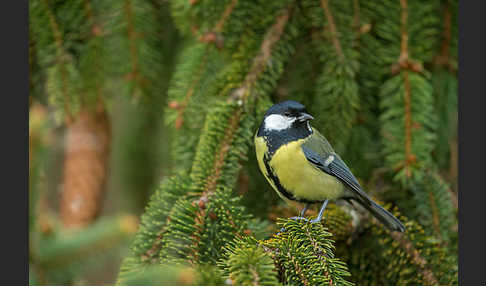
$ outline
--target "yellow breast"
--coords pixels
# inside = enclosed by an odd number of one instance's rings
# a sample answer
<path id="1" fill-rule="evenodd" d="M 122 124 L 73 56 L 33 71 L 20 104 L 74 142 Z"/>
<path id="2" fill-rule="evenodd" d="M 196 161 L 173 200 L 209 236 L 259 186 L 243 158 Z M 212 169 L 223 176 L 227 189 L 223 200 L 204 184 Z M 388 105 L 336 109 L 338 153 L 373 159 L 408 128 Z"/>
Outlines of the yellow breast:
<path id="1" fill-rule="evenodd" d="M 279 179 L 281 184 L 287 191 L 291 193 L 297 198 L 315 201 L 322 201 L 326 199 L 335 199 L 341 197 L 344 191 L 344 185 L 336 178 L 327 174 L 311 165 L 306 158 L 300 146 L 305 142 L 305 138 L 287 144 L 280 147 L 271 158 L 269 164 L 275 174 Z M 263 157 L 267 149 L 263 138 L 256 137 L 255 142 L 257 157 L 260 169 L 275 190 L 278 190 L 269 178 L 263 162 Z"/>

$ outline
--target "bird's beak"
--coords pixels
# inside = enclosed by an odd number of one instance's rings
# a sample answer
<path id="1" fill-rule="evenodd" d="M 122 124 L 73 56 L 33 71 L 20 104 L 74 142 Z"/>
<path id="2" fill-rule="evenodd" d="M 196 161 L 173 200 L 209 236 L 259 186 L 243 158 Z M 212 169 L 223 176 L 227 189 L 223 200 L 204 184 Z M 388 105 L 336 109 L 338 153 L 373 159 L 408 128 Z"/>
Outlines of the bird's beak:
<path id="1" fill-rule="evenodd" d="M 297 117 L 298 121 L 303 122 L 314 119 L 315 118 L 311 115 L 306 113 L 301 113 L 301 114 L 298 118 Z"/>

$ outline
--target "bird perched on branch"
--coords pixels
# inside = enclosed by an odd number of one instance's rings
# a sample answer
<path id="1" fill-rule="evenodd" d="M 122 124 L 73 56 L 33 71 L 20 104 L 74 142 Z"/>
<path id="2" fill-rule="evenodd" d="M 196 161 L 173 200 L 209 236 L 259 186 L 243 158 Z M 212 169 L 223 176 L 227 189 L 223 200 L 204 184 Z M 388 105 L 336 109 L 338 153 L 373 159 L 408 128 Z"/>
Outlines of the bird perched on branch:
<path id="1" fill-rule="evenodd" d="M 276 104 L 269 108 L 254 138 L 258 163 L 261 171 L 267 180 L 280 197 L 286 201 L 296 201 L 305 204 L 299 216 L 293 219 L 304 219 L 305 212 L 312 203 L 322 203 L 318 216 L 310 222 L 314 223 L 321 221 L 324 210 L 329 200 L 343 199 L 360 204 L 390 230 L 404 232 L 405 228 L 401 221 L 372 200 L 364 191 L 348 167 L 332 147 L 325 137 L 309 124 L 314 117 L 307 113 L 305 106 L 297 102 L 289 100 Z"/>

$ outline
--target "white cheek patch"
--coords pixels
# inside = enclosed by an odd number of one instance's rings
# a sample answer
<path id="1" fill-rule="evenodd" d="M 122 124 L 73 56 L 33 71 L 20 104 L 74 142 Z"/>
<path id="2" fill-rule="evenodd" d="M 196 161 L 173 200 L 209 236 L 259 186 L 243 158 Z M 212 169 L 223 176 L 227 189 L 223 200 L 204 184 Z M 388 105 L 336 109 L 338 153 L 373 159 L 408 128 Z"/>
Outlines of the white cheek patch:
<path id="1" fill-rule="evenodd" d="M 292 118 L 276 114 L 270 114 L 265 120 L 265 129 L 268 130 L 277 130 L 277 131 L 286 129 L 290 128 L 292 124 L 296 119 L 297 118 Z"/>

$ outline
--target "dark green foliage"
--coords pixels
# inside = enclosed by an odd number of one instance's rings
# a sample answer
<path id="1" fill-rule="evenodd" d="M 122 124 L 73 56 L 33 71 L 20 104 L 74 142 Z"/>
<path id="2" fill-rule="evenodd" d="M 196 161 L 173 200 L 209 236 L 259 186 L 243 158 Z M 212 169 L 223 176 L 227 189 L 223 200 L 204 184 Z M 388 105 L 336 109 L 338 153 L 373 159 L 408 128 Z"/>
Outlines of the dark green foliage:
<path id="1" fill-rule="evenodd" d="M 458 112 L 457 114 L 458 100 L 457 93 L 458 89 L 456 76 L 444 69 L 439 69 L 432 74 L 436 108 L 439 118 L 438 117 L 440 123 L 437 129 L 437 139 L 434 153 L 434 157 L 439 167 L 444 168 L 450 168 L 450 154 L 451 142 L 457 134 Z"/>
<path id="2" fill-rule="evenodd" d="M 100 263 L 116 253 L 117 248 L 127 242 L 126 240 L 136 231 L 136 220 L 131 216 L 121 216 L 119 217 L 101 219 L 89 227 L 86 228 L 81 231 L 63 232 L 56 228 L 53 234 L 40 237 L 31 237 L 30 253 L 33 279 L 39 279 L 43 281 L 42 283 L 65 283 L 82 272 L 92 268 L 95 261 Z"/>
<path id="3" fill-rule="evenodd" d="M 252 131 L 254 124 L 253 118 L 243 113 L 237 103 L 218 102 L 211 109 L 207 116 L 205 125 L 202 131 L 202 135 L 198 144 L 190 176 L 194 183 L 196 189 L 213 188 L 207 184 L 214 184 L 219 186 L 232 187 L 236 181 L 237 173 L 239 170 L 239 161 L 246 159 L 244 154 L 246 154 L 253 135 Z"/>
<path id="4" fill-rule="evenodd" d="M 329 139 L 359 177 L 373 179 L 373 187 L 385 182 L 380 192 L 393 191 L 398 194 L 384 194 L 385 198 L 410 201 L 410 196 L 425 204 L 410 213 L 429 229 L 431 211 L 420 196 L 438 192 L 436 203 L 444 203 L 444 185 L 420 176 L 423 172 L 435 169 L 432 153 L 436 148 L 439 113 L 430 74 L 426 69 L 434 59 L 440 43 L 439 1 L 384 1 L 330 1 L 274 2 L 225 1 L 217 5 L 211 1 L 173 1 L 172 12 L 175 22 L 182 32 L 194 40 L 187 42 L 169 92 L 169 111 L 167 121 L 174 128 L 174 157 L 180 170 L 186 170 L 188 177 L 180 194 L 167 202 L 171 209 L 159 208 L 166 213 L 157 227 L 159 244 L 153 244 L 156 232 L 150 231 L 152 238 L 136 240 L 134 246 L 148 242 L 136 256 L 149 252 L 152 258 L 160 257 L 162 262 L 217 264 L 234 283 L 303 284 L 329 283 L 349 285 L 345 278 L 350 275 L 343 261 L 334 257 L 334 243 L 321 225 L 300 224 L 292 221 L 286 222 L 286 231 L 256 246 L 255 239 L 248 235 L 268 236 L 265 221 L 279 202 L 259 173 L 251 148 L 251 139 L 264 112 L 271 104 L 269 100 L 295 99 L 305 103 L 317 119 L 315 124 Z M 370 228 L 358 211 L 332 205 L 326 211 L 323 223 L 345 250 L 347 244 L 356 244 L 364 233 L 373 232 L 375 236 L 364 239 L 382 252 L 398 244 L 385 239 L 391 235 L 376 227 Z M 386 268 L 399 262 L 401 274 L 390 274 L 395 282 L 403 278 L 404 285 L 415 279 L 405 275 L 415 267 L 412 262 L 398 259 L 403 256 L 397 249 L 398 261 L 379 265 Z M 454 220 L 446 207 L 440 229 L 452 227 Z M 415 222 L 411 220 L 411 243 L 420 248 L 422 242 L 414 239 L 422 230 L 414 230 Z M 442 257 L 441 250 L 433 250 L 424 259 L 433 263 Z M 366 251 L 356 251 L 373 257 L 380 255 L 368 247 Z M 243 201 L 235 197 L 232 191 L 236 184 L 236 191 L 244 196 Z M 382 281 L 380 275 L 368 276 L 369 281 Z M 365 263 L 375 263 L 365 255 L 360 258 Z M 276 282 L 270 256 L 278 272 Z M 250 220 L 249 212 L 254 214 L 262 220 Z M 159 205 L 158 198 L 153 196 L 151 205 Z M 426 233 L 445 238 L 446 233 Z M 383 165 L 390 171 L 383 178 Z M 352 258 L 354 254 L 343 252 L 344 257 Z M 364 273 L 351 280 L 360 281 Z M 420 191 L 410 186 L 422 186 Z"/>
<path id="5" fill-rule="evenodd" d="M 170 20 L 169 9 L 168 5 L 158 1 L 125 0 L 127 1 L 104 1 L 99 5 L 104 5 L 106 11 L 110 11 L 104 18 L 103 28 L 110 32 L 106 40 L 106 48 L 108 55 L 110 73 L 115 80 L 117 94 L 122 94 L 128 97 L 133 101 L 145 104 L 159 104 L 159 114 L 165 102 L 159 99 L 164 98 L 172 69 L 171 67 L 177 47 L 178 35 Z"/>
<path id="6" fill-rule="evenodd" d="M 272 255 L 281 279 L 285 285 L 354 285 L 347 281 L 346 277 L 350 276 L 345 263 L 334 257 L 333 251 L 334 247 L 331 233 L 327 232 L 320 224 L 313 224 L 302 221 L 286 220 L 277 222 L 277 226 L 285 228 L 282 232 L 267 240 L 261 242 L 262 247 Z"/>
<path id="7" fill-rule="evenodd" d="M 135 211 L 140 212 L 145 205 L 150 194 L 157 185 L 161 172 L 165 172 L 170 163 L 168 145 L 160 143 L 168 139 L 169 133 L 164 127 L 164 111 L 167 101 L 167 92 L 181 42 L 179 34 L 171 20 L 169 3 L 159 0 L 150 1 L 128 0 L 126 1 L 102 1 L 98 4 L 104 12 L 100 25 L 106 35 L 103 46 L 106 51 L 106 71 L 110 80 L 106 82 L 105 95 L 109 102 L 112 109 L 120 108 L 124 116 L 117 117 L 120 111 L 114 112 L 113 124 L 117 127 L 113 151 L 117 153 L 112 157 L 121 158 L 115 163 L 117 172 L 121 172 L 120 191 L 132 197 L 128 200 L 139 202 Z"/>
<path id="8" fill-rule="evenodd" d="M 246 226 L 246 221 L 249 217 L 244 213 L 242 208 L 237 206 L 237 201 L 230 198 L 227 190 L 216 190 L 215 194 L 211 195 L 211 201 L 204 203 L 204 199 L 192 201 L 186 200 L 179 200 L 174 206 L 172 211 L 173 217 L 162 240 L 162 248 L 161 257 L 162 261 L 182 259 L 187 259 L 194 263 L 208 262 L 215 263 L 221 255 L 221 249 L 227 242 L 232 240 L 238 233 L 242 233 Z"/>
<path id="9" fill-rule="evenodd" d="M 187 178 L 187 174 L 180 174 L 164 180 L 161 185 L 152 196 L 144 214 L 141 219 L 140 229 L 137 233 L 134 239 L 132 248 L 134 255 L 138 257 L 142 262 L 153 263 L 156 261 L 160 249 L 161 237 L 165 231 L 167 221 L 174 204 L 179 198 L 187 192 L 185 187 L 190 183 Z"/>
<path id="10" fill-rule="evenodd" d="M 215 79 L 217 74 L 223 63 L 222 59 L 215 50 L 203 44 L 193 44 L 186 47 L 179 57 L 180 61 L 174 74 L 168 94 L 169 109 L 165 118 L 166 123 L 175 128 L 172 150 L 176 170 L 188 170 L 191 166 L 195 151 L 204 122 L 206 113 L 204 111 L 211 105 L 213 100 L 208 95 L 207 89 Z"/>
<path id="11" fill-rule="evenodd" d="M 391 66 L 398 61 L 403 51 L 402 46 L 403 35 L 409 35 L 406 44 L 408 48 L 408 55 L 411 59 L 426 62 L 432 60 L 438 47 L 440 31 L 439 26 L 439 17 L 438 13 L 439 1 L 423 1 L 417 0 L 395 1 L 388 0 L 379 2 L 373 1 L 359 1 L 363 8 L 363 15 L 367 22 L 373 24 L 371 33 L 379 39 L 381 46 L 375 53 L 386 68 L 391 72 Z"/>
<path id="12" fill-rule="evenodd" d="M 457 0 L 405 0 L 395 1 L 347 0 L 257 1 L 235 0 L 165 0 L 84 1 L 30 0 L 30 28 L 31 33 L 29 58 L 33 96 L 53 107 L 60 122 L 88 105 L 91 109 L 102 101 L 113 114 L 124 104 L 135 103 L 132 111 L 140 117 L 128 117 L 118 123 L 114 153 L 122 159 L 114 161 L 125 178 L 114 185 L 137 191 L 131 195 L 139 204 L 144 203 L 157 179 L 162 181 L 151 195 L 129 253 L 120 269 L 117 285 L 354 285 L 457 285 L 457 212 L 451 200 L 456 195 L 457 153 Z M 321 224 L 276 219 L 296 215 L 301 205 L 291 209 L 284 205 L 263 177 L 256 162 L 252 140 L 266 110 L 274 103 L 288 99 L 303 102 L 315 119 L 312 124 L 326 136 L 370 195 L 400 208 L 408 230 L 404 234 L 390 233 L 360 208 L 343 203 L 328 205 Z M 98 249 L 95 242 L 113 228 L 96 229 L 100 236 L 85 234 L 93 244 L 76 239 L 59 242 L 55 237 L 39 252 L 44 258 L 36 260 L 51 265 L 60 250 L 72 255 L 84 244 L 88 256 Z M 31 229 L 38 231 L 38 220 L 31 218 Z M 38 272 L 30 271 L 32 284 L 38 280 Z M 40 174 L 36 169 L 31 180 L 38 181 Z M 313 206 L 306 215 L 313 218 L 316 213 Z M 31 194 L 31 201 L 37 201 L 36 194 Z"/>
<path id="13" fill-rule="evenodd" d="M 151 266 L 143 271 L 132 276 L 123 281 L 118 285 L 127 286 L 148 286 L 152 285 L 154 286 L 158 285 L 177 286 L 191 285 L 204 286 L 215 286 L 224 285 L 221 273 L 217 268 L 205 265 L 195 268 L 189 266 L 155 265 L 156 266 Z"/>
<path id="14" fill-rule="evenodd" d="M 56 107 L 57 119 L 60 124 L 66 118 L 72 118 L 80 110 L 81 106 L 94 108 L 101 98 L 106 72 L 104 68 L 104 61 L 106 57 L 102 42 L 104 39 L 100 29 L 97 6 L 91 3 L 78 0 L 62 1 L 50 1 L 32 0 L 29 6 L 32 39 L 35 43 L 35 56 L 38 61 L 38 65 L 44 75 L 45 81 L 45 91 L 48 95 L 49 103 Z"/>
<path id="15" fill-rule="evenodd" d="M 427 234 L 437 238 L 442 242 L 446 244 L 450 243 L 450 236 L 454 226 L 457 223 L 456 216 L 448 188 L 450 187 L 436 174 L 423 172 L 423 178 L 417 183 L 413 185 L 411 189 L 414 195 L 414 201 L 417 220 L 421 222 Z"/>
<path id="16" fill-rule="evenodd" d="M 338 241 L 343 241 L 349 238 L 355 230 L 356 226 L 350 211 L 343 207 L 338 206 L 335 204 L 329 204 L 326 208 L 326 212 L 322 221 L 322 225 L 326 228 L 327 231 L 333 235 L 333 240 Z"/>
<path id="17" fill-rule="evenodd" d="M 325 0 L 312 3 L 312 10 L 306 11 L 314 29 L 313 45 L 321 65 L 320 73 L 316 80 L 315 87 L 314 104 L 310 106 L 310 111 L 316 114 L 320 114 L 315 123 L 332 143 L 337 152 L 345 155 L 345 146 L 351 135 L 351 129 L 360 106 L 356 76 L 359 69 L 359 54 L 355 47 L 357 39 L 353 20 L 355 13 L 352 0 L 346 1 L 332 1 Z"/>
<path id="18" fill-rule="evenodd" d="M 404 234 L 388 232 L 376 222 L 372 222 L 372 227 L 362 234 L 360 239 L 356 241 L 346 250 L 350 256 L 347 260 L 353 278 L 358 285 L 457 285 L 458 281 L 457 273 L 458 269 L 454 256 L 448 249 L 441 245 L 438 240 L 426 234 L 422 226 L 402 216 L 398 216 L 405 224 L 407 230 Z"/>
<path id="19" fill-rule="evenodd" d="M 439 5 L 439 1 L 406 1 L 386 1 L 380 2 L 362 1 L 363 13 L 366 24 L 373 24 L 370 34 L 363 37 L 363 50 L 366 55 L 363 81 L 366 92 L 376 92 L 379 79 L 383 84 L 379 87 L 382 128 L 383 150 L 387 164 L 396 174 L 395 179 L 405 183 L 413 177 L 415 171 L 422 167 L 431 167 L 431 152 L 435 143 L 435 132 L 437 121 L 434 111 L 434 102 L 429 72 L 424 71 L 423 67 L 425 63 L 432 61 L 439 43 L 439 19 L 437 12 Z"/>
<path id="20" fill-rule="evenodd" d="M 405 184 L 411 180 L 415 174 L 422 168 L 426 168 L 431 167 L 432 162 L 431 153 L 434 147 L 436 136 L 434 132 L 437 125 L 437 119 L 433 110 L 433 97 L 432 88 L 426 77 L 407 71 L 402 71 L 401 73 L 386 81 L 383 85 L 380 91 L 381 101 L 380 105 L 382 112 L 380 119 L 382 123 L 382 134 L 384 141 L 384 145 L 383 152 L 385 156 L 385 161 L 390 168 L 396 172 L 394 179 L 400 181 Z"/>
<path id="21" fill-rule="evenodd" d="M 263 247 L 259 247 L 257 241 L 250 237 L 243 240 L 238 239 L 233 243 L 228 246 L 223 260 L 221 264 L 226 271 L 228 276 L 231 281 L 232 285 L 263 285 L 267 286 L 276 285 L 280 285 L 277 276 L 277 271 L 275 268 L 274 262 L 270 253 L 264 251 Z"/>

